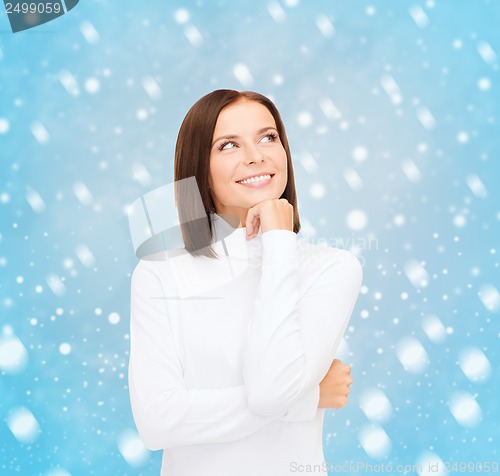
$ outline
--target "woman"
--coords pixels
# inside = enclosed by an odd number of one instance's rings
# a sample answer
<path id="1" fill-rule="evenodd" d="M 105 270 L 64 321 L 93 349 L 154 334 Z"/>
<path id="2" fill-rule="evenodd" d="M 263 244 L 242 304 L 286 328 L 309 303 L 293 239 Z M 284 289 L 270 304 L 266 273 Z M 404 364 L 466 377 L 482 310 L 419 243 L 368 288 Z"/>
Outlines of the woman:
<path id="1" fill-rule="evenodd" d="M 350 368 L 334 358 L 359 293 L 363 269 L 355 256 L 346 250 L 309 244 L 297 237 L 300 227 L 291 156 L 280 113 L 269 99 L 257 93 L 217 90 L 201 98 L 189 111 L 181 126 L 176 147 L 174 174 L 175 184 L 194 175 L 199 190 L 178 191 L 176 200 L 185 246 L 184 255 L 164 253 L 150 260 L 141 260 L 133 272 L 131 294 L 131 343 L 129 382 L 132 410 L 141 439 L 150 450 L 163 449 L 162 476 L 235 476 L 280 476 L 305 471 L 327 471 L 322 448 L 323 408 L 340 408 L 346 404 L 351 382 Z M 199 191 L 207 219 L 195 219 L 192 203 Z M 230 269 L 231 279 L 220 279 Z"/>

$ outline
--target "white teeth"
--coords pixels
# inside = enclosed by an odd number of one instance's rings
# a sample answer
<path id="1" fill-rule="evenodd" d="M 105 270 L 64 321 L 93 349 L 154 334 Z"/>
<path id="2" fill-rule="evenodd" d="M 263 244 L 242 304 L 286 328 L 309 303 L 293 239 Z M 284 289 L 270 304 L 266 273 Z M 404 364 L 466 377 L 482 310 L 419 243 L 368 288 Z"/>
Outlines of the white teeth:
<path id="1" fill-rule="evenodd" d="M 252 178 L 245 180 L 237 182 L 240 183 L 244 183 L 242 184 L 257 182 L 264 180 L 270 179 L 271 177 L 271 175 L 261 175 L 263 176 L 253 177 Z"/>

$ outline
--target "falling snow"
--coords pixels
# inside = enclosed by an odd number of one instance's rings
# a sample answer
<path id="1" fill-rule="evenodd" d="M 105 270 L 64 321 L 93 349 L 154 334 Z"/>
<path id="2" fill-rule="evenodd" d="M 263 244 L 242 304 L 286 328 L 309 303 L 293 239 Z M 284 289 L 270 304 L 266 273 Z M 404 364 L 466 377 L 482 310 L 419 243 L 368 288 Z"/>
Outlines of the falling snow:
<path id="1" fill-rule="evenodd" d="M 7 425 L 13 436 L 21 443 L 29 444 L 33 442 L 38 438 L 41 431 L 38 421 L 30 410 L 24 407 L 14 407 L 9 413 L 6 420 Z"/>

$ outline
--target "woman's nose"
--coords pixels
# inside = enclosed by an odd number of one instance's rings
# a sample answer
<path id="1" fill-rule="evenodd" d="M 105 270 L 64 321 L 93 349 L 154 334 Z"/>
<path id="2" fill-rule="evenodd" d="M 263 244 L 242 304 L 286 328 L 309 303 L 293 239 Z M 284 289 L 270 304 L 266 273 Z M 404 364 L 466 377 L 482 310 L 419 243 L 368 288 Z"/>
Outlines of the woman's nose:
<path id="1" fill-rule="evenodd" d="M 253 145 L 247 148 L 246 153 L 246 158 L 247 162 L 253 162 L 262 161 L 264 157 L 261 150 L 260 150 L 257 146 Z"/>

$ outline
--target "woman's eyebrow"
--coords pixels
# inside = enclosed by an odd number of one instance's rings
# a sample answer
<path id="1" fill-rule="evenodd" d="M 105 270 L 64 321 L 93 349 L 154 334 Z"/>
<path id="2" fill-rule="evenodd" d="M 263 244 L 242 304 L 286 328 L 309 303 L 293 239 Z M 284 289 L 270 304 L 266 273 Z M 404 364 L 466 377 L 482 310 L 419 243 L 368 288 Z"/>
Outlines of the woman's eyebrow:
<path id="1" fill-rule="evenodd" d="M 212 146 L 218 141 L 224 139 L 237 139 L 240 137 L 236 135 L 223 135 L 225 136 L 221 136 L 213 141 Z"/>
<path id="2" fill-rule="evenodd" d="M 232 134 L 227 135 L 221 136 L 216 139 L 213 141 L 212 146 L 218 141 L 222 139 L 236 139 L 240 138 L 239 136 Z M 276 131 L 277 132 L 278 132 L 276 128 L 273 126 L 268 126 L 270 127 L 266 127 L 259 129 L 256 133 L 256 135 L 260 134 L 266 131 L 271 129 Z"/>

